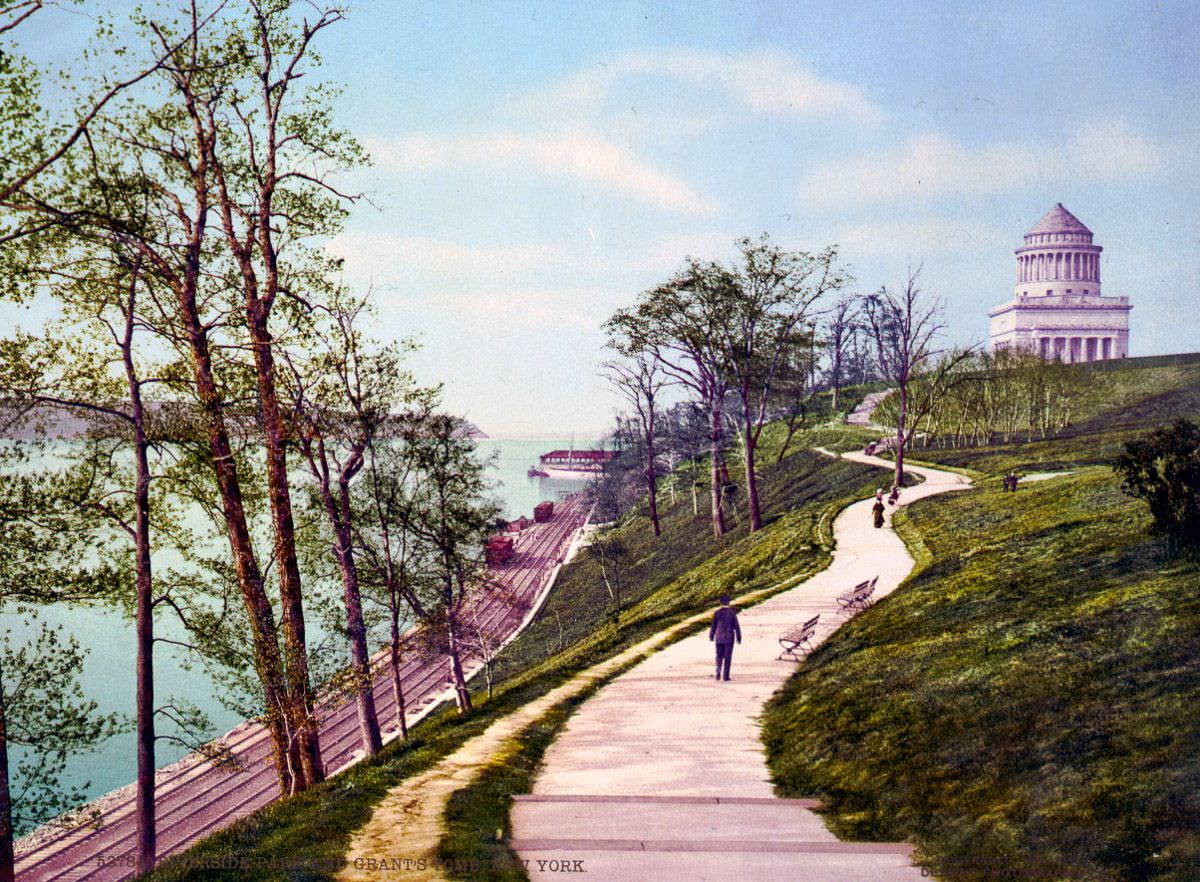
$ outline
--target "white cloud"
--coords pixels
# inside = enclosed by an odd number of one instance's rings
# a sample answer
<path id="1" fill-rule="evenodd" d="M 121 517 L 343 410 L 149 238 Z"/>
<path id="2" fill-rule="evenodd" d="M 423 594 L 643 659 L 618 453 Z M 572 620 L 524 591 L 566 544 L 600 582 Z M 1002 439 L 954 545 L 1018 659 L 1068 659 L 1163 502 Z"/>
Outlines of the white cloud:
<path id="1" fill-rule="evenodd" d="M 1003 248 L 1007 241 L 998 231 L 974 223 L 935 218 L 922 218 L 860 224 L 841 229 L 835 239 L 843 256 L 851 259 L 863 254 L 911 258 L 920 260 L 933 255 L 957 252 L 973 255 Z"/>
<path id="2" fill-rule="evenodd" d="M 557 244 L 494 246 L 473 246 L 428 238 L 381 234 L 343 233 L 329 243 L 328 250 L 357 268 L 364 269 L 383 264 L 395 268 L 402 275 L 415 270 L 445 277 L 460 277 L 464 275 L 506 275 L 545 269 L 563 264 L 569 257 L 567 249 Z"/>
<path id="3" fill-rule="evenodd" d="M 423 300 L 442 314 L 438 322 L 444 322 L 448 314 L 473 331 L 485 331 L 494 336 L 497 329 L 509 333 L 518 328 L 543 332 L 551 336 L 567 328 L 584 329 L 595 331 L 611 311 L 609 303 L 620 298 L 611 291 L 586 289 L 572 290 L 535 287 L 480 286 L 476 288 L 462 288 L 440 293 L 427 293 L 414 296 L 399 294 L 395 303 L 410 311 L 417 301 Z M 385 297 L 381 302 L 382 308 L 387 311 L 393 304 Z"/>
<path id="4" fill-rule="evenodd" d="M 644 76 L 664 78 L 724 92 L 749 109 L 762 114 L 814 118 L 838 118 L 873 124 L 883 120 L 884 114 L 858 87 L 820 77 L 806 68 L 793 56 L 779 50 L 763 49 L 734 54 L 690 49 L 633 50 L 567 78 L 548 94 L 539 96 L 526 104 L 538 109 L 548 104 L 561 109 L 593 109 L 618 87 L 619 82 L 627 77 Z"/>
<path id="5" fill-rule="evenodd" d="M 713 231 L 699 231 L 668 236 L 649 243 L 638 249 L 639 253 L 627 263 L 627 267 L 636 271 L 657 273 L 666 276 L 681 268 L 686 257 L 694 257 L 700 260 L 728 260 L 734 256 L 736 234 Z"/>
<path id="6" fill-rule="evenodd" d="M 1144 136 L 1120 121 L 1100 121 L 1081 130 L 1074 138 L 1068 152 L 1069 160 L 1100 180 L 1113 180 L 1128 176 L 1154 173 L 1163 165 L 1165 151 Z"/>
<path id="7" fill-rule="evenodd" d="M 939 134 L 917 135 L 900 150 L 827 162 L 814 168 L 799 186 L 801 199 L 821 203 L 1001 193 L 1031 182 L 1054 184 L 1075 180 L 1110 182 L 1151 173 L 1162 165 L 1163 151 L 1155 143 L 1120 122 L 1102 122 L 1086 127 L 1064 143 L 998 143 L 976 147 L 964 145 Z"/>
<path id="8" fill-rule="evenodd" d="M 863 201 L 905 197 L 996 192 L 1016 180 L 1029 175 L 1036 165 L 1034 152 L 1024 147 L 1007 144 L 993 145 L 981 148 L 968 148 L 939 135 L 922 135 L 913 139 L 901 150 L 889 153 L 834 160 L 815 167 L 800 186 L 802 199 L 820 202 Z"/>
<path id="9" fill-rule="evenodd" d="M 641 160 L 627 147 L 583 130 L 557 134 L 521 134 L 509 132 L 471 136 L 439 137 L 417 135 L 386 141 L 371 142 L 368 146 L 378 165 L 402 171 L 500 167 L 523 167 L 557 177 L 564 177 L 600 186 L 661 209 L 690 214 L 709 214 L 714 208 L 686 182 Z"/>

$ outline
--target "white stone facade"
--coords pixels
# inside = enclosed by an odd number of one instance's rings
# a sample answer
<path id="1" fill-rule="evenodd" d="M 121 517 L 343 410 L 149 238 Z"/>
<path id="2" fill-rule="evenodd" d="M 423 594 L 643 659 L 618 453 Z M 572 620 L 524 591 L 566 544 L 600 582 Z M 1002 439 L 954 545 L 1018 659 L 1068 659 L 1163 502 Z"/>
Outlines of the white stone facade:
<path id="1" fill-rule="evenodd" d="M 1035 352 L 1043 358 L 1072 363 L 1128 357 L 1129 305 L 1127 297 L 1108 297 L 1101 295 L 1100 262 L 1101 247 L 1092 243 L 1093 233 L 1059 203 L 1024 236 L 1025 244 L 1016 250 L 1017 272 L 1014 299 L 991 310 L 991 349 L 1018 347 Z"/>

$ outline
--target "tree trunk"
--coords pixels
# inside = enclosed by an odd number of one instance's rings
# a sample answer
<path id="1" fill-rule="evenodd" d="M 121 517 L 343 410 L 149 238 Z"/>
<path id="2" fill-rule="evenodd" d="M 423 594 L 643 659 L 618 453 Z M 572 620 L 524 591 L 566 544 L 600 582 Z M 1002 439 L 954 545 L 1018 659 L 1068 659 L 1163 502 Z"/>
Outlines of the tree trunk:
<path id="1" fill-rule="evenodd" d="M 646 473 L 646 482 L 649 505 L 649 514 L 654 534 L 657 537 L 661 535 L 661 530 L 656 500 L 657 486 L 655 463 L 654 436 L 655 429 L 653 413 L 651 413 L 646 431 L 646 448 L 647 452 Z"/>
<path id="2" fill-rule="evenodd" d="M 223 415 L 222 404 L 214 377 L 206 330 L 199 319 L 194 296 L 185 292 L 178 293 L 193 363 L 194 380 L 203 411 L 215 473 L 232 554 L 251 629 L 255 655 L 255 667 L 263 687 L 267 726 L 271 735 L 273 755 L 282 794 L 286 795 L 303 789 L 305 782 L 294 779 L 288 756 L 291 742 L 290 723 L 285 712 L 286 686 L 276 635 L 274 615 L 256 559 L 247 523 L 236 465 Z"/>
<path id="3" fill-rule="evenodd" d="M 279 568 L 279 582 L 288 688 L 287 709 L 296 738 L 294 743 L 304 781 L 299 790 L 325 779 L 309 679 L 301 582 L 295 543 L 295 530 L 291 504 L 286 461 L 285 434 L 276 389 L 271 336 L 266 326 L 265 311 L 253 294 L 247 294 L 248 323 L 253 344 L 267 458 L 267 481 L 274 536 L 275 559 Z"/>
<path id="4" fill-rule="evenodd" d="M 135 526 L 136 605 L 135 614 L 136 649 L 135 673 L 136 687 L 136 773 L 135 794 L 137 836 L 135 865 L 139 875 L 151 872 L 156 860 L 155 779 L 155 722 L 153 653 L 154 647 L 154 607 L 150 528 L 150 491 L 151 479 L 141 386 L 133 356 L 133 340 L 139 263 L 132 273 L 124 333 L 121 343 L 122 358 L 129 392 L 131 424 L 134 436 L 135 474 Z"/>
<path id="5" fill-rule="evenodd" d="M 13 833 L 11 793 L 10 789 L 6 716 L 2 680 L 0 680 L 0 882 L 14 882 L 15 876 L 14 838 Z"/>
<path id="6" fill-rule="evenodd" d="M 894 480 L 894 487 L 898 488 L 902 485 L 904 477 L 904 463 L 905 431 L 907 415 L 907 386 L 901 383 L 899 397 L 900 399 L 897 418 L 897 441 Z"/>
<path id="7" fill-rule="evenodd" d="M 136 869 L 139 874 L 149 873 L 156 861 L 155 786 L 155 719 L 153 659 L 154 637 L 149 507 L 150 478 L 145 434 L 141 421 L 140 395 L 133 401 L 137 458 L 135 548 L 137 574 L 136 579 L 136 744 L 137 765 L 136 782 L 137 844 Z"/>
<path id="8" fill-rule="evenodd" d="M 691 494 L 694 519 L 699 517 L 698 498 L 697 486 L 698 484 L 694 458 L 693 458 L 691 473 Z"/>
<path id="9" fill-rule="evenodd" d="M 465 713 L 471 709 L 472 705 L 461 659 L 461 651 L 458 630 L 457 614 L 449 607 L 447 611 L 448 653 L 450 659 L 451 679 L 455 692 L 457 705 L 460 713 Z"/>
<path id="10" fill-rule="evenodd" d="M 754 532 L 761 529 L 762 525 L 755 472 L 755 449 L 756 445 L 751 436 L 751 432 L 747 429 L 745 433 L 743 448 L 746 486 L 750 517 L 749 531 Z"/>
<path id="11" fill-rule="evenodd" d="M 399 614 L 399 598 L 392 591 L 391 602 L 391 636 L 389 650 L 389 664 L 394 695 L 396 703 L 396 717 L 401 739 L 408 740 L 405 699 L 400 669 L 401 650 L 400 645 Z"/>
<path id="12" fill-rule="evenodd" d="M 710 495 L 712 514 L 712 524 L 714 537 L 721 538 L 726 531 L 725 521 L 722 506 L 722 496 L 721 467 L 723 463 L 721 444 L 721 414 L 719 403 L 713 402 L 710 414 L 710 485 Z"/>
<path id="13" fill-rule="evenodd" d="M 340 510 L 332 513 L 340 516 L 334 522 L 335 552 L 343 577 L 344 600 L 347 616 L 347 633 L 350 645 L 351 664 L 354 672 L 355 700 L 363 749 L 369 757 L 377 754 L 382 747 L 382 742 L 373 691 L 374 685 L 362 606 L 357 567 L 354 558 L 350 527 L 349 490 L 348 482 L 339 484 Z M 332 507 L 333 499 L 329 497 L 326 504 Z"/>

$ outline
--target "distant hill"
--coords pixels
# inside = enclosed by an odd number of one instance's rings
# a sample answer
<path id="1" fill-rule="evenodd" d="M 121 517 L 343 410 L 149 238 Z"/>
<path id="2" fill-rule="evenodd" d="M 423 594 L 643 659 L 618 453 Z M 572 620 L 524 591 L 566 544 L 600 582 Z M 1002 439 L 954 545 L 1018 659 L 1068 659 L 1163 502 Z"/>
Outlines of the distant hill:
<path id="1" fill-rule="evenodd" d="M 40 406 L 32 409 L 10 403 L 0 405 L 0 439 L 28 441 L 43 438 L 71 440 L 84 438 L 97 431 L 115 434 L 125 432 L 124 424 L 114 418 L 100 414 L 86 415 L 80 410 L 66 407 Z M 162 421 L 173 409 L 176 420 L 182 418 L 191 409 L 175 404 L 169 406 L 154 402 L 145 405 L 151 421 Z M 489 435 L 468 420 L 464 425 L 463 436 L 475 439 L 489 439 Z M 243 418 L 230 414 L 231 421 Z"/>

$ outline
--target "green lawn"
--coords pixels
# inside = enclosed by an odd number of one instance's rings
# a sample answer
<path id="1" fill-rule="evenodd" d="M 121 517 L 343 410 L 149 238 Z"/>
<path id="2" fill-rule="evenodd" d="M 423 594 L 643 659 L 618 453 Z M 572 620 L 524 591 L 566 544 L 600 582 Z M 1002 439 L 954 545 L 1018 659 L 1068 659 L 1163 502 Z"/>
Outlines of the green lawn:
<path id="1" fill-rule="evenodd" d="M 1077 474 L 1024 485 L 1013 495 L 992 486 L 915 503 L 899 520 L 905 533 L 919 540 L 919 571 L 902 588 L 842 628 L 810 657 L 769 708 L 765 732 L 772 771 L 782 795 L 821 795 L 827 802 L 833 827 L 851 837 L 911 840 L 938 877 L 949 879 L 1195 880 L 1200 877 L 1200 694 L 1200 567 L 1167 559 L 1145 532 L 1149 521 L 1141 506 L 1123 495 L 1108 468 L 1089 468 Z"/>

